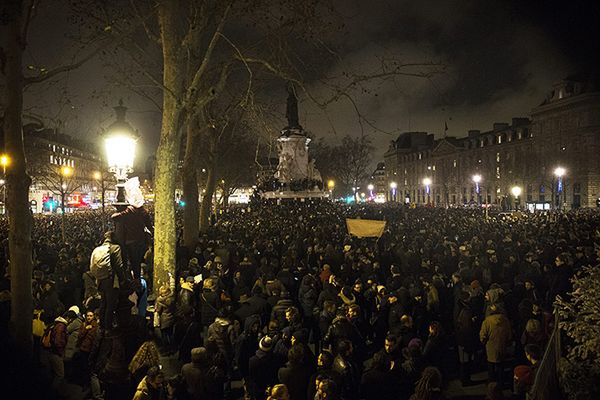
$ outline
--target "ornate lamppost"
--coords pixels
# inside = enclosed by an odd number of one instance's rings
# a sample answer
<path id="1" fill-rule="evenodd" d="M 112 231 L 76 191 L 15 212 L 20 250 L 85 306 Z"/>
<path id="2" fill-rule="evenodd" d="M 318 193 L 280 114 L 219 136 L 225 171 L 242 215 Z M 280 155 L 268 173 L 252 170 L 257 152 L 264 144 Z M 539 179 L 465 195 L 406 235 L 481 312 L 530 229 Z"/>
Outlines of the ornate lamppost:
<path id="1" fill-rule="evenodd" d="M 561 210 L 562 206 L 561 198 L 561 194 L 562 194 L 564 189 L 563 178 L 566 172 L 565 168 L 558 166 L 554 171 L 554 175 L 556 176 L 557 180 L 557 184 L 556 188 L 557 192 L 557 206 L 558 210 Z"/>
<path id="2" fill-rule="evenodd" d="M 431 178 L 427 177 L 423 179 L 423 185 L 425 186 L 425 190 L 427 197 L 427 205 L 430 205 L 430 187 L 432 183 L 432 182 Z"/>

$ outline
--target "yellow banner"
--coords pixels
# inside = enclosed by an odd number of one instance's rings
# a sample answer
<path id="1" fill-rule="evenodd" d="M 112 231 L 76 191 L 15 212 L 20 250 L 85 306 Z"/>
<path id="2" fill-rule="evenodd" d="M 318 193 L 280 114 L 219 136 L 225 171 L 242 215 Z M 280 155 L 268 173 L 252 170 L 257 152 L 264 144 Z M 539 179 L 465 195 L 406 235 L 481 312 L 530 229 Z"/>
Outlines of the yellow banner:
<path id="1" fill-rule="evenodd" d="M 347 227 L 349 234 L 359 237 L 381 237 L 385 228 L 386 221 L 373 220 L 355 219 L 346 219 Z"/>

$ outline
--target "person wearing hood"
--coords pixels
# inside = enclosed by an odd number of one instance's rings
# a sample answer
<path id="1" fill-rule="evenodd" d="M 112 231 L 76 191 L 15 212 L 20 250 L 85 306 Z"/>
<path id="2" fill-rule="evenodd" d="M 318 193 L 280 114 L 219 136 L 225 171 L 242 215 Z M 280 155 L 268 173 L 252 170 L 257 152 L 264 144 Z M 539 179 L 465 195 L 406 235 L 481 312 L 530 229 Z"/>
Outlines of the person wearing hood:
<path id="1" fill-rule="evenodd" d="M 175 320 L 174 316 L 175 310 L 175 298 L 169 286 L 163 285 L 159 290 L 159 295 L 156 300 L 155 311 L 158 315 L 159 326 L 161 333 L 162 345 L 170 351 L 173 345 L 173 327 Z"/>
<path id="2" fill-rule="evenodd" d="M 247 379 L 249 372 L 249 360 L 259 348 L 259 341 L 258 337 L 260 326 L 260 319 L 259 315 L 255 314 L 246 318 L 244 322 L 244 329 L 240 336 L 237 339 L 235 345 L 235 363 L 243 379 Z"/>
<path id="3" fill-rule="evenodd" d="M 271 336 L 264 336 L 259 343 L 259 348 L 249 360 L 248 377 L 245 388 L 250 397 L 257 400 L 264 400 L 267 387 L 271 387 L 278 382 L 278 371 L 281 365 L 281 360 L 274 355 L 273 350 L 274 344 Z"/>
<path id="4" fill-rule="evenodd" d="M 480 331 L 480 340 L 485 346 L 488 364 L 489 376 L 490 381 L 498 382 L 499 386 L 503 387 L 503 364 L 507 356 L 507 350 L 512 339 L 512 332 L 510 322 L 499 307 L 495 304 L 490 304 L 490 315 L 486 317 L 482 324 Z"/>
<path id="5" fill-rule="evenodd" d="M 141 275 L 141 264 L 144 258 L 147 239 L 146 232 L 153 233 L 153 228 L 149 215 L 144 207 L 144 199 L 139 186 L 139 181 L 137 176 L 128 180 L 125 184 L 126 199 L 129 204 L 125 209 L 112 214 L 111 217 L 115 225 L 117 241 L 123 248 L 123 257 L 125 267 L 128 261 L 135 280 L 139 280 Z"/>
<path id="6" fill-rule="evenodd" d="M 79 315 L 79 308 L 76 306 L 72 306 L 65 314 L 65 318 L 68 322 L 67 327 L 67 342 L 65 348 L 65 367 L 67 376 L 72 376 L 73 370 L 73 360 L 78 350 L 77 344 L 79 332 L 82 321 Z"/>
<path id="7" fill-rule="evenodd" d="M 65 378 L 65 364 L 64 366 L 65 351 L 68 339 L 67 328 L 69 322 L 66 313 L 64 316 L 60 316 L 55 319 L 53 325 L 49 329 L 51 330 L 50 335 L 50 346 L 45 354 L 47 355 L 47 360 L 53 375 L 53 387 L 57 388 Z"/>

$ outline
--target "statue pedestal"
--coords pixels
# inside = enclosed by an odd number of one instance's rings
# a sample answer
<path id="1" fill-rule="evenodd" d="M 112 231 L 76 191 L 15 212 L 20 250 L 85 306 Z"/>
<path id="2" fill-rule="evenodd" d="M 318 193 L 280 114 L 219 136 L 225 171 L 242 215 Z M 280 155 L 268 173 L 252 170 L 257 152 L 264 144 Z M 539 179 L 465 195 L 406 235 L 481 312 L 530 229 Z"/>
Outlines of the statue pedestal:
<path id="1" fill-rule="evenodd" d="M 281 183 L 286 184 L 292 181 L 300 181 L 309 177 L 309 170 L 308 147 L 311 140 L 302 129 L 296 128 L 287 128 L 282 131 L 281 135 L 277 140 L 277 145 L 279 160 L 277 171 L 275 176 Z"/>

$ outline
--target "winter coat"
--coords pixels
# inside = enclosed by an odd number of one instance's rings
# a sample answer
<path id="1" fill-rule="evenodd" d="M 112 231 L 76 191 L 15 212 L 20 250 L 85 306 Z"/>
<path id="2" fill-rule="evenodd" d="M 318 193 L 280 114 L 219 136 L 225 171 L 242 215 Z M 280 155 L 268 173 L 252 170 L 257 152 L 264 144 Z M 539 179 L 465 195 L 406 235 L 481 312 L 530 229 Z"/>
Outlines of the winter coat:
<path id="1" fill-rule="evenodd" d="M 233 326 L 228 319 L 218 317 L 208 328 L 207 338 L 205 338 L 205 347 L 207 344 L 207 340 L 210 338 L 214 339 L 219 350 L 227 360 L 231 360 L 233 357 Z"/>
<path id="2" fill-rule="evenodd" d="M 220 305 L 220 301 L 218 293 L 214 291 L 208 290 L 203 290 L 200 296 L 200 302 L 201 322 L 202 326 L 208 326 L 212 324 L 217 316 Z"/>
<path id="3" fill-rule="evenodd" d="M 144 377 L 138 385 L 135 393 L 132 400 L 162 400 L 167 399 L 165 395 L 164 390 L 160 389 L 155 389 L 150 386 L 146 381 L 146 377 Z"/>
<path id="4" fill-rule="evenodd" d="M 512 338 L 512 332 L 509 320 L 507 318 L 503 313 L 494 313 L 485 318 L 480 330 L 480 340 L 485 345 L 488 362 L 498 363 L 503 361 L 507 354 L 507 349 Z"/>
<path id="5" fill-rule="evenodd" d="M 279 382 L 286 385 L 289 393 L 289 400 L 305 400 L 308 388 L 311 371 L 301 365 L 289 365 L 279 369 L 278 374 Z"/>
<path id="6" fill-rule="evenodd" d="M 455 320 L 455 335 L 457 344 L 463 347 L 467 352 L 472 353 L 477 347 L 477 333 L 475 324 L 473 320 L 474 315 L 470 307 L 459 305 L 460 309 Z"/>
<path id="7" fill-rule="evenodd" d="M 79 331 L 77 343 L 78 348 L 81 352 L 90 353 L 94 347 L 94 343 L 96 339 L 96 336 L 98 328 L 98 324 L 94 320 L 89 329 L 86 328 L 87 324 L 85 322 L 81 324 Z"/>
<path id="8" fill-rule="evenodd" d="M 74 320 L 70 322 L 67 326 L 67 342 L 65 348 L 65 360 L 71 360 L 78 349 L 78 345 L 77 347 L 79 333 L 82 322 L 79 318 L 75 318 Z"/>
<path id="9" fill-rule="evenodd" d="M 169 294 L 165 296 L 161 295 L 156 299 L 155 310 L 160 317 L 160 329 L 167 329 L 173 326 L 175 321 L 174 317 L 175 309 L 175 299 L 173 294 L 169 292 Z"/>
<path id="10" fill-rule="evenodd" d="M 257 315 L 253 315 L 245 319 L 243 333 L 237 338 L 235 348 L 235 361 L 243 378 L 248 376 L 248 370 L 249 360 L 259 348 L 258 331 L 256 332 L 252 331 L 252 325 L 257 324 L 260 329 L 260 317 Z"/>
<path id="11" fill-rule="evenodd" d="M 307 275 L 303 277 L 300 285 L 298 295 L 298 299 L 302 308 L 303 314 L 305 316 L 312 316 L 317 303 L 318 295 L 318 281 L 313 275 Z"/>
<path id="12" fill-rule="evenodd" d="M 64 357 L 68 338 L 67 333 L 67 320 L 62 317 L 55 318 L 55 323 L 52 329 L 52 342 L 51 351 L 55 354 Z"/>
<path id="13" fill-rule="evenodd" d="M 178 318 L 186 321 L 189 323 L 193 317 L 194 313 L 194 292 L 192 286 L 188 283 L 183 283 L 181 287 L 177 301 L 176 307 L 176 311 Z"/>
<path id="14" fill-rule="evenodd" d="M 265 399 L 265 392 L 266 388 L 272 386 L 278 382 L 278 372 L 280 365 L 278 359 L 274 355 L 272 351 L 266 352 L 259 349 L 249 360 L 249 380 L 250 391 L 255 399 L 260 400 Z"/>
<path id="15" fill-rule="evenodd" d="M 360 398 L 366 400 L 391 400 L 397 398 L 396 377 L 390 372 L 386 370 L 372 369 L 363 373 L 360 383 Z"/>

